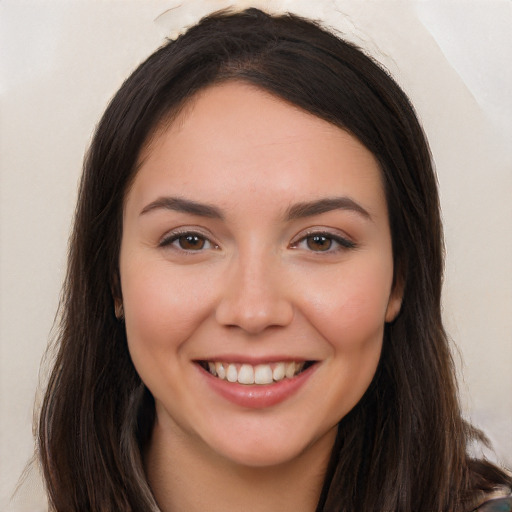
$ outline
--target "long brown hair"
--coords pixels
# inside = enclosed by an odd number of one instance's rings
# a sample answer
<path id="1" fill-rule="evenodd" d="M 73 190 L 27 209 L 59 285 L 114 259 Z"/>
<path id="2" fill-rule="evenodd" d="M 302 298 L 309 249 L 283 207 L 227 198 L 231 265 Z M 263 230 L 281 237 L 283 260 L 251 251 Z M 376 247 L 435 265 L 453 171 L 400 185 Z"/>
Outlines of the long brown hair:
<path id="1" fill-rule="evenodd" d="M 443 245 L 437 186 L 427 142 L 408 98 L 386 72 L 357 48 L 310 21 L 292 15 L 270 16 L 254 8 L 240 13 L 221 12 L 208 17 L 151 55 L 126 81 L 111 102 L 99 124 L 85 161 L 70 248 L 68 271 L 63 291 L 57 355 L 42 407 L 39 424 L 39 450 L 51 505 L 57 511 L 158 511 L 144 474 L 141 452 L 149 437 L 154 419 L 154 401 L 137 374 L 128 353 L 124 325 L 115 318 L 114 297 L 118 292 L 118 267 L 124 197 L 136 173 L 138 155 L 160 122 L 174 116 L 198 90 L 222 81 L 235 79 L 249 82 L 353 134 L 376 156 L 381 168 L 390 217 L 396 285 L 404 288 L 401 315 L 391 324 L 386 325 L 382 356 L 376 375 L 360 403 L 341 421 L 317 511 L 466 511 L 493 485 L 511 483 L 505 474 L 485 461 L 472 461 L 467 454 L 467 445 L 478 433 L 461 419 L 452 361 L 441 319 L 440 303 L 443 268 Z"/>

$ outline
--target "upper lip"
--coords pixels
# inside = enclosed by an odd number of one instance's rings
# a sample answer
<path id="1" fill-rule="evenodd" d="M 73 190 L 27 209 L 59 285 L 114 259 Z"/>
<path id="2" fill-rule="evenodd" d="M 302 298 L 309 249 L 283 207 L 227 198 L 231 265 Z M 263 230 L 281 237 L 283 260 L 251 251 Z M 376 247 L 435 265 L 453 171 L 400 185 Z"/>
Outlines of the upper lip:
<path id="1" fill-rule="evenodd" d="M 287 355 L 285 356 L 273 355 L 257 357 L 245 355 L 223 354 L 225 355 L 216 355 L 203 357 L 195 359 L 195 361 L 235 363 L 255 365 L 283 362 L 298 362 L 315 361 L 314 359 L 298 356 L 293 356 Z"/>

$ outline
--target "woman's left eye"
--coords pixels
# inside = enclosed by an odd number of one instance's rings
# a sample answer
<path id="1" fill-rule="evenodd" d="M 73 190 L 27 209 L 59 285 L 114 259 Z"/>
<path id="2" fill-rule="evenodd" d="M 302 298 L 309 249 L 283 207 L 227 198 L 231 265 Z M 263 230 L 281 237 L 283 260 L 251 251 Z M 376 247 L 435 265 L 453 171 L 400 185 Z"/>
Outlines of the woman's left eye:
<path id="1" fill-rule="evenodd" d="M 345 249 L 350 249 L 356 247 L 355 243 L 348 239 L 340 236 L 329 233 L 311 233 L 292 244 L 292 248 L 304 249 L 315 252 L 334 252 Z"/>

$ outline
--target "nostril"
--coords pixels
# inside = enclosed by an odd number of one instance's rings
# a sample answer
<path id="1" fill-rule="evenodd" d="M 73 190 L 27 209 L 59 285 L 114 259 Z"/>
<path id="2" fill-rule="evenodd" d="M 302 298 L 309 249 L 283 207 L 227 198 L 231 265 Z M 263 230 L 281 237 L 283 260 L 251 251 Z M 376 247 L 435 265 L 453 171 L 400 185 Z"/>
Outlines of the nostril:
<path id="1" fill-rule="evenodd" d="M 293 318 L 293 309 L 292 305 L 283 299 L 269 301 L 265 304 L 261 304 L 254 305 L 247 303 L 225 300 L 217 307 L 216 318 L 219 323 L 226 327 L 235 328 L 239 328 L 251 334 L 257 334 L 268 328 L 275 327 L 282 327 L 290 324 Z"/>
<path id="2" fill-rule="evenodd" d="M 278 274 L 278 264 L 274 261 L 269 261 L 268 252 L 254 251 L 243 246 L 240 250 L 236 259 L 231 262 L 229 275 L 226 275 L 223 288 L 219 290 L 219 301 L 217 305 L 215 315 L 218 323 L 227 327 L 237 327 L 251 334 L 256 334 L 270 327 L 284 326 L 289 324 L 293 317 L 293 307 L 290 299 L 289 284 L 284 278 L 284 273 Z"/>

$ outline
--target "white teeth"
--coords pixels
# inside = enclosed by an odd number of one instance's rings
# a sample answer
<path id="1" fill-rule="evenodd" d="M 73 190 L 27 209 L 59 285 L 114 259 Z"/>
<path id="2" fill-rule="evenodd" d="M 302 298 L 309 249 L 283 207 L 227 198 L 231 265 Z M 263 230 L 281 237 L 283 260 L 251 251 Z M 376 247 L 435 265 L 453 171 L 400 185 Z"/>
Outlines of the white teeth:
<path id="1" fill-rule="evenodd" d="M 273 373 L 271 367 L 268 365 L 259 365 L 255 367 L 254 378 L 254 382 L 257 384 L 269 384 L 273 382 Z"/>
<path id="2" fill-rule="evenodd" d="M 236 382 L 246 385 L 266 385 L 281 381 L 285 378 L 293 378 L 304 369 L 305 362 L 281 362 L 256 365 L 220 362 L 208 361 L 206 366 L 210 374 L 215 376 L 222 380 L 226 380 L 232 383 Z"/>
<path id="3" fill-rule="evenodd" d="M 237 382 L 238 378 L 238 374 L 236 366 L 233 364 L 229 364 L 226 373 L 226 377 L 229 382 Z"/>
<path id="4" fill-rule="evenodd" d="M 238 379 L 237 379 L 239 383 L 249 385 L 254 383 L 255 381 L 255 374 L 254 370 L 252 366 L 247 364 L 243 364 L 240 368 L 240 369 L 238 373 Z"/>
<path id="5" fill-rule="evenodd" d="M 275 367 L 273 371 L 273 380 L 278 381 L 282 380 L 285 376 L 285 363 L 278 363 Z"/>
<path id="6" fill-rule="evenodd" d="M 293 362 L 288 362 L 290 363 L 286 363 L 285 374 L 286 377 L 289 378 L 293 377 L 295 373 L 295 363 Z"/>
<path id="7" fill-rule="evenodd" d="M 226 377 L 226 372 L 223 363 L 221 363 L 217 362 L 216 364 L 215 362 L 215 367 L 216 375 L 221 379 L 225 379 Z"/>

